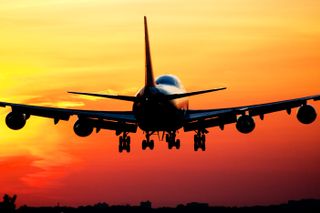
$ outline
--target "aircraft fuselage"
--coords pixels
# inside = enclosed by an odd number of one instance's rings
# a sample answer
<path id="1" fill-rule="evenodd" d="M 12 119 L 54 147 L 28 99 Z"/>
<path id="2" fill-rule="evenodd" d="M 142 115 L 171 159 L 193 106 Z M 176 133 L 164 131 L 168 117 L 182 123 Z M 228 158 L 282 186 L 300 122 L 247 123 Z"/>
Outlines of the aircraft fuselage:
<path id="1" fill-rule="evenodd" d="M 157 78 L 155 86 L 146 86 L 141 89 L 137 94 L 138 101 L 133 104 L 133 111 L 137 119 L 139 128 L 140 128 L 144 131 L 171 131 L 180 129 L 183 125 L 184 118 L 185 114 L 188 109 L 188 98 L 181 98 L 170 100 L 166 99 L 165 96 L 175 94 L 186 93 L 179 81 L 178 78 L 172 75 L 164 75 Z"/>

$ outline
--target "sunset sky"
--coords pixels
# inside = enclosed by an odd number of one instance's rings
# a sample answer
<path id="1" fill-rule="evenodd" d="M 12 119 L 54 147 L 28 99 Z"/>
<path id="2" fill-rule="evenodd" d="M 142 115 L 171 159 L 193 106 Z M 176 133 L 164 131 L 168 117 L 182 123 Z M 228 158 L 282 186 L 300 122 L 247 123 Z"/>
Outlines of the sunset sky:
<path id="1" fill-rule="evenodd" d="M 216 108 L 261 103 L 320 94 L 320 0 L 174 0 L 0 0 L 0 101 L 69 108 L 108 110 L 131 110 L 131 103 L 114 100 L 82 97 L 65 93 L 70 90 L 116 94 L 134 95 L 144 82 L 144 45 L 143 16 L 147 15 L 154 75 L 170 73 L 179 76 L 186 89 L 190 91 L 226 86 L 227 90 L 190 98 L 190 109 Z M 151 200 L 155 206 L 172 206 L 193 201 L 207 202 L 213 205 L 247 205 L 280 203 L 291 199 L 320 198 L 320 118 L 310 125 L 299 124 L 295 109 L 290 117 L 284 112 L 266 115 L 264 122 L 255 117 L 256 129 L 252 134 L 244 135 L 237 131 L 234 124 L 228 125 L 223 132 L 217 128 L 209 129 L 206 152 L 193 152 L 193 133 L 185 133 L 181 129 L 178 136 L 182 142 L 180 150 L 168 150 L 167 145 L 155 136 L 155 151 L 142 151 L 141 142 L 144 136 L 140 130 L 132 138 L 131 153 L 118 153 L 118 139 L 113 131 L 103 131 L 86 138 L 79 138 L 73 133 L 74 116 L 69 122 L 61 121 L 56 127 L 51 119 L 31 117 L 24 129 L 17 131 L 7 129 L 4 118 L 11 108 L 0 108 L 0 197 L 5 193 L 18 194 L 18 205 L 85 205 L 104 201 L 110 204 L 137 204 L 143 200 Z M 320 102 L 309 101 L 319 112 Z"/>

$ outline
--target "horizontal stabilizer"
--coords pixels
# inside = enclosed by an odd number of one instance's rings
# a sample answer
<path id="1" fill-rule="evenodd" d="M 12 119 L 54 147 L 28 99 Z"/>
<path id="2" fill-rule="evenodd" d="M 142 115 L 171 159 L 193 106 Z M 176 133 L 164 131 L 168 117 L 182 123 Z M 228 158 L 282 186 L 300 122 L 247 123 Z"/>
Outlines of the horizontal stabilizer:
<path id="1" fill-rule="evenodd" d="M 181 98 L 197 95 L 206 93 L 218 91 L 226 89 L 226 87 L 220 87 L 222 88 L 218 88 L 206 90 L 199 91 L 186 93 L 178 94 L 167 95 L 166 97 L 169 101 L 170 100 Z"/>
<path id="2" fill-rule="evenodd" d="M 102 94 L 88 93 L 78 92 L 74 92 L 71 91 L 67 93 L 82 95 L 98 97 L 105 98 L 115 99 L 119 100 L 135 102 L 136 101 L 136 97 L 132 96 L 115 95 Z"/>

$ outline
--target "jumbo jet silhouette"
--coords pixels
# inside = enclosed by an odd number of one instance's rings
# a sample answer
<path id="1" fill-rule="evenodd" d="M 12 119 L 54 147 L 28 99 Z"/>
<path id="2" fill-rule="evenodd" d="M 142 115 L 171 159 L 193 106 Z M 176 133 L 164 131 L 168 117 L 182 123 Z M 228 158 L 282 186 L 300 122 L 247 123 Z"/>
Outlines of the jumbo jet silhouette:
<path id="1" fill-rule="evenodd" d="M 148 146 L 152 151 L 154 148 L 154 142 L 150 137 L 155 133 L 164 133 L 169 150 L 176 146 L 176 150 L 180 148 L 180 140 L 176 138 L 177 130 L 182 128 L 185 132 L 190 131 L 194 131 L 194 149 L 196 152 L 199 148 L 204 151 L 206 148 L 205 144 L 206 140 L 205 134 L 208 134 L 208 128 L 218 126 L 222 131 L 225 125 L 235 123 L 238 131 L 242 133 L 247 134 L 253 131 L 255 127 L 254 116 L 259 116 L 262 120 L 265 114 L 283 110 L 290 114 L 292 108 L 300 107 L 297 114 L 298 120 L 304 124 L 309 124 L 315 121 L 317 115 L 315 109 L 311 106 L 306 104 L 308 100 L 312 100 L 316 101 L 320 99 L 320 95 L 311 96 L 276 102 L 254 105 L 218 109 L 198 110 L 189 110 L 187 97 L 226 89 L 227 88 L 219 88 L 193 92 L 186 92 L 183 88 L 178 78 L 173 75 L 163 75 L 154 80 L 150 50 L 147 23 L 146 17 L 144 17 L 145 41 L 145 86 L 134 96 L 129 96 L 87 93 L 79 92 L 68 92 L 75 94 L 101 97 L 133 102 L 133 107 L 132 111 L 99 111 L 55 108 L 0 102 L 1 107 L 9 106 L 13 110 L 6 116 L 6 123 L 9 128 L 16 130 L 23 128 L 31 115 L 43 117 L 52 118 L 55 125 L 61 120 L 69 120 L 70 116 L 74 115 L 78 116 L 78 120 L 74 123 L 74 131 L 78 136 L 85 137 L 90 135 L 95 128 L 97 133 L 102 129 L 115 130 L 117 136 L 119 136 L 119 152 L 125 150 L 130 153 L 130 138 L 129 133 L 136 133 L 138 127 L 145 132 L 146 139 L 142 141 L 142 149 L 145 150 Z"/>

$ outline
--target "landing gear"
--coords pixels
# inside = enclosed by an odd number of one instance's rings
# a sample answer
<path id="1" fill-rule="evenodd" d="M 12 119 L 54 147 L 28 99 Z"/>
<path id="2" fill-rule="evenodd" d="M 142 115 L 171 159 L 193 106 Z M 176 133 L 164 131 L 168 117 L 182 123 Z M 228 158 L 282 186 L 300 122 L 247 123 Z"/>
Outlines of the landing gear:
<path id="1" fill-rule="evenodd" d="M 127 150 L 125 151 L 130 152 L 130 144 L 131 140 L 129 135 L 128 137 L 128 133 L 124 132 L 122 137 L 121 135 L 119 138 L 119 150 L 120 154 L 123 150 Z"/>
<path id="2" fill-rule="evenodd" d="M 166 133 L 166 141 L 168 144 L 168 148 L 171 149 L 174 147 L 176 147 L 176 149 L 180 149 L 180 141 L 178 138 L 176 141 L 176 133 L 175 131 L 171 131 L 170 133 L 169 131 L 167 135 Z"/>
<path id="3" fill-rule="evenodd" d="M 154 141 L 152 140 L 150 140 L 150 136 L 153 134 L 149 132 L 146 132 L 146 140 L 143 140 L 142 143 L 142 149 L 144 150 L 148 147 L 151 149 L 149 150 L 153 150 L 154 148 Z"/>
<path id="4" fill-rule="evenodd" d="M 206 150 L 206 143 L 205 145 L 206 138 L 205 134 L 209 132 L 206 130 L 198 130 L 194 136 L 194 151 L 198 151 L 199 148 L 201 148 L 203 152 L 204 151 Z"/>

